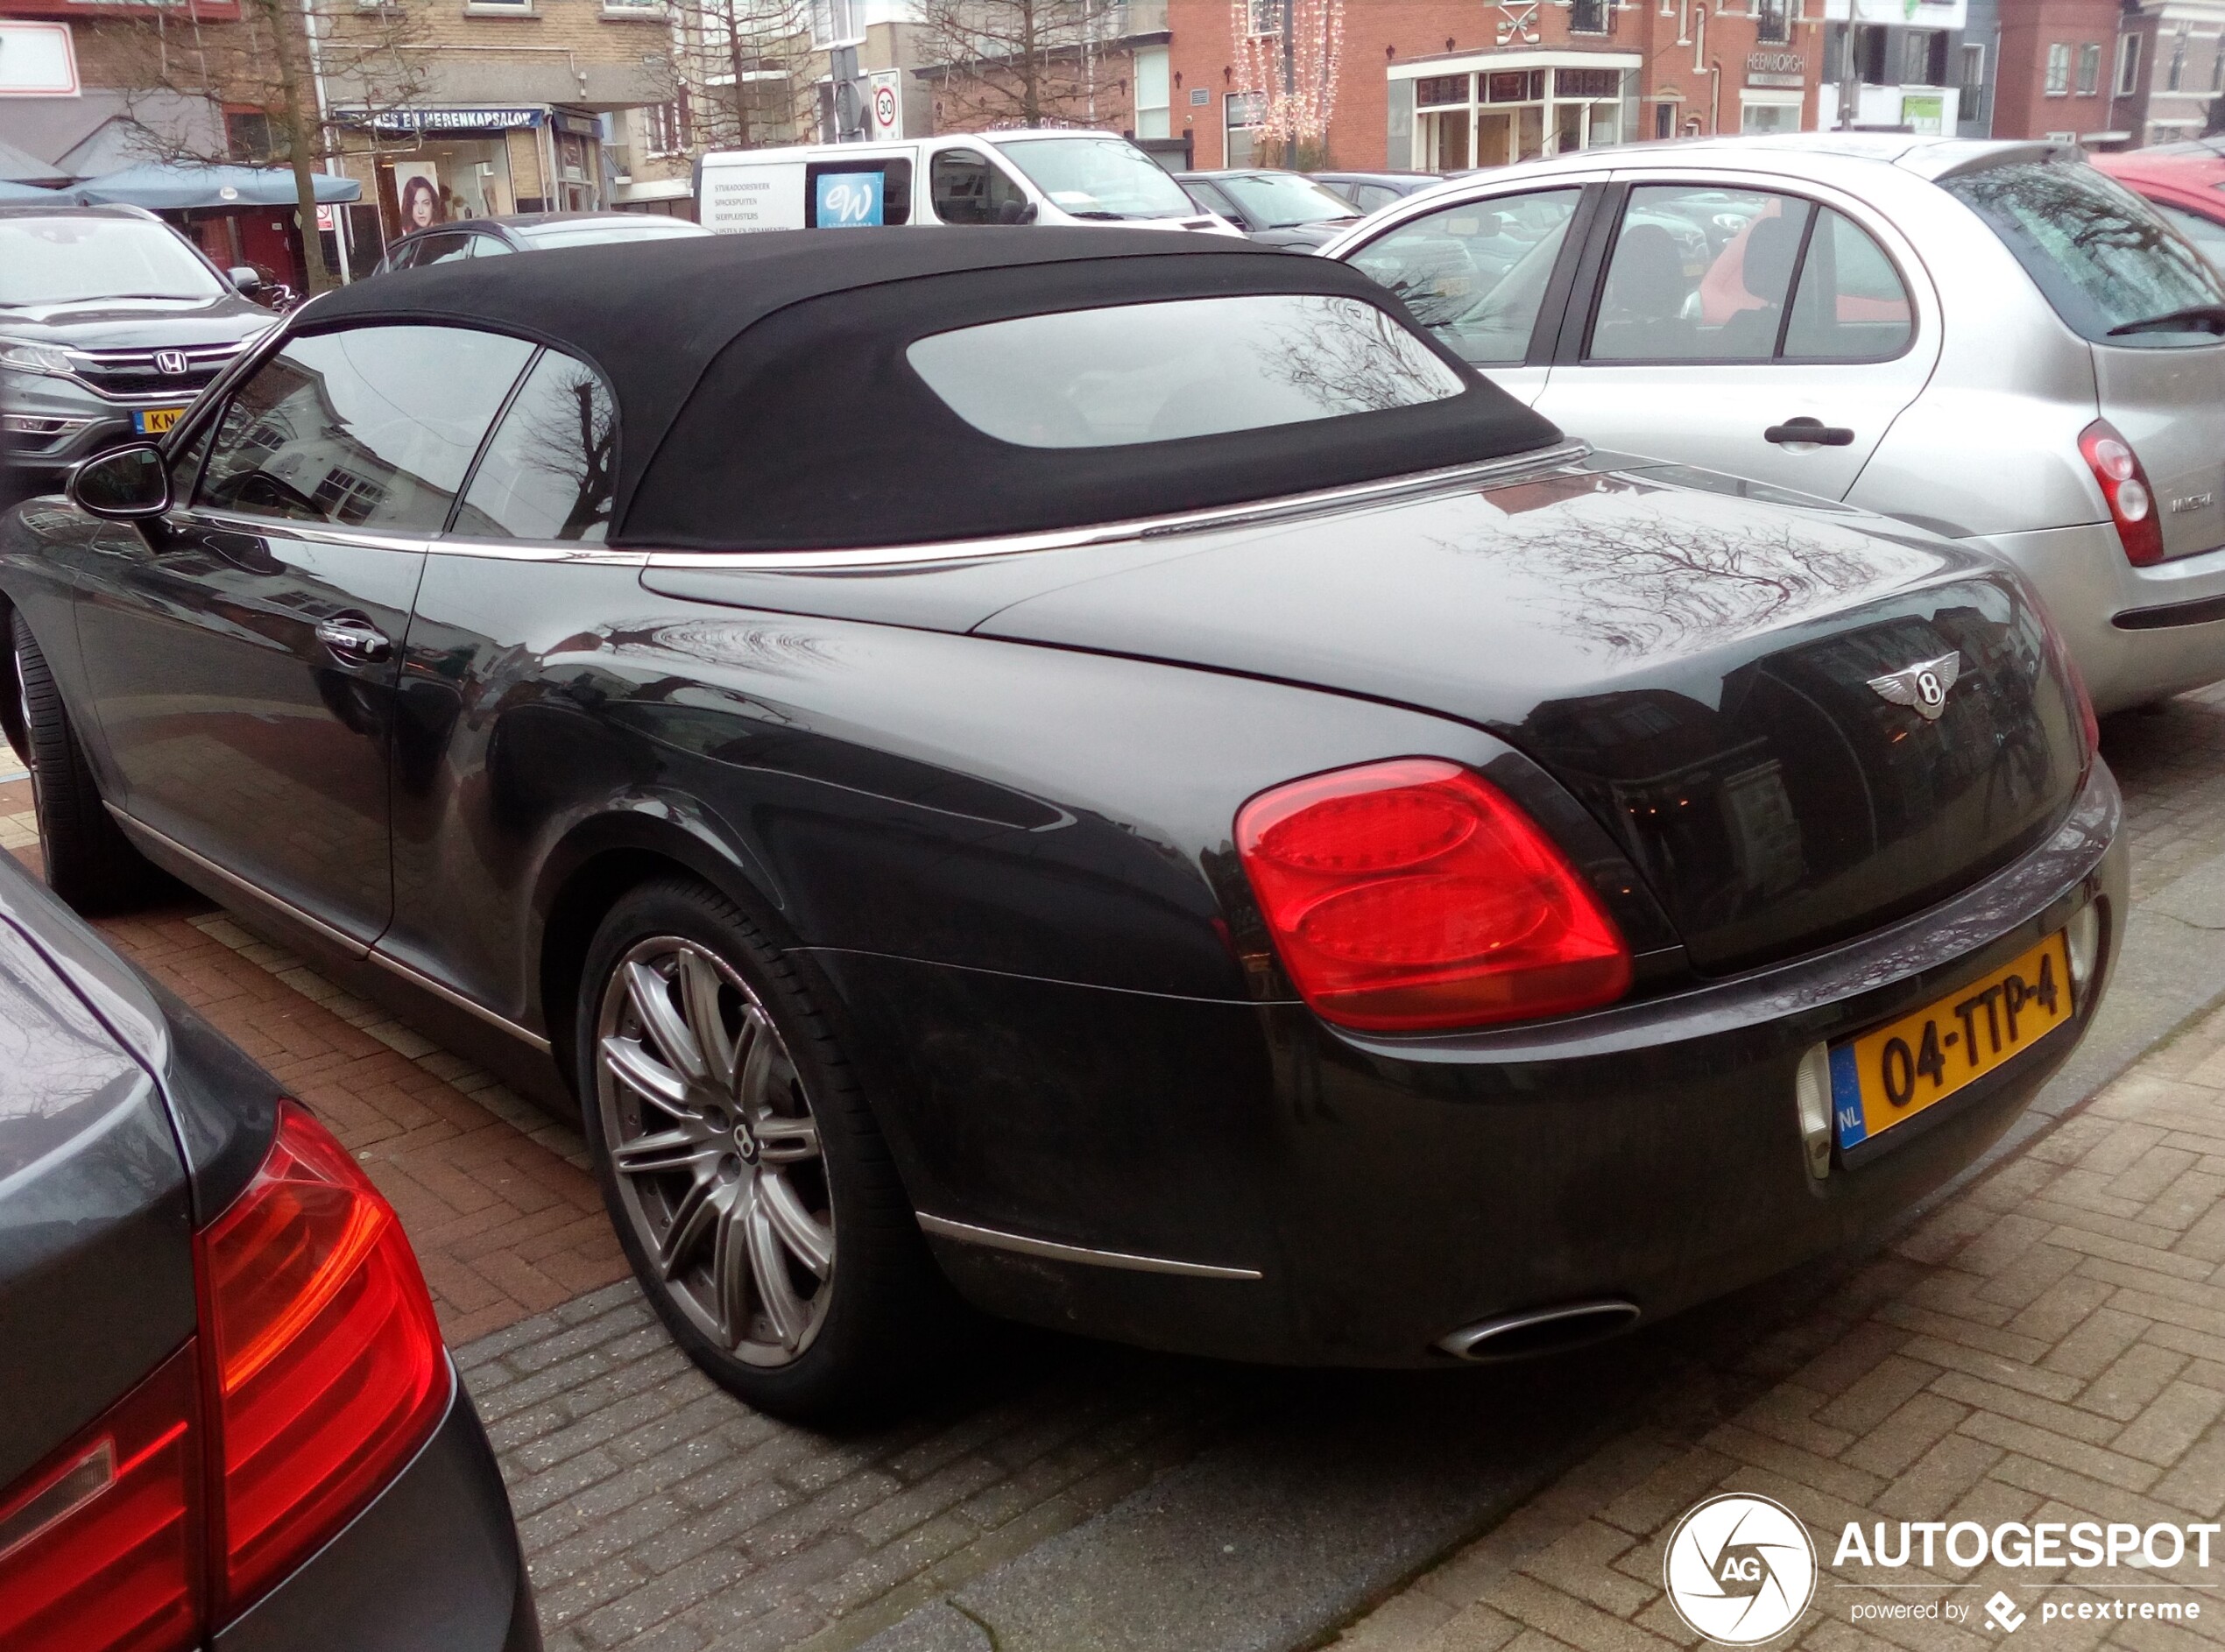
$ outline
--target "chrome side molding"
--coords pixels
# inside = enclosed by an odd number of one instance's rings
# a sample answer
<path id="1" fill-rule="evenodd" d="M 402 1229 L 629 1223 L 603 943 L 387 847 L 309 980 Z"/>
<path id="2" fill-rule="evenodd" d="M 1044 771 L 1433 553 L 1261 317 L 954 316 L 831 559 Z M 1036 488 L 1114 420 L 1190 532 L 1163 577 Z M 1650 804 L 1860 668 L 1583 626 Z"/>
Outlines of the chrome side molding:
<path id="1" fill-rule="evenodd" d="M 916 1218 L 922 1229 L 931 1235 L 983 1246 L 1062 1261 L 1129 1271 L 1225 1281 L 1260 1281 L 1265 1276 L 1258 1270 L 1152 1257 L 1064 1244 L 973 1225 L 921 1212 Z"/>
<path id="2" fill-rule="evenodd" d="M 306 928 L 355 959 L 367 961 L 545 1055 L 551 1053 L 550 1041 L 342 930 L 139 821 L 105 799 L 102 804 L 126 835 L 152 844 L 160 851 L 184 860 L 251 902 Z"/>

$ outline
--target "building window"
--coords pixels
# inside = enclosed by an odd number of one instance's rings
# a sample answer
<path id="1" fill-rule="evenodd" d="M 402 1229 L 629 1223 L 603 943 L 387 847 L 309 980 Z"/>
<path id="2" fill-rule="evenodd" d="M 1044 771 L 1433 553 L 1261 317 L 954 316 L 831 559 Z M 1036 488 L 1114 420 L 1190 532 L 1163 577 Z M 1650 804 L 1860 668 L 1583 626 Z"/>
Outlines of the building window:
<path id="1" fill-rule="evenodd" d="M 1959 97 L 1959 119 L 1965 121 L 1982 121 L 1985 117 L 1984 102 L 1986 49 L 1983 45 L 1965 45 L 1960 49 L 1960 74 Z"/>
<path id="2" fill-rule="evenodd" d="M 1224 97 L 1225 122 L 1225 166 L 1237 168 L 1251 166 L 1255 161 L 1258 130 L 1263 110 L 1264 95 L 1254 93 L 1232 93 Z"/>
<path id="3" fill-rule="evenodd" d="M 1853 28 L 1852 50 L 1854 73 L 1860 84 L 1879 86 L 1893 83 L 1887 79 L 1887 31 L 1881 25 L 1858 25 Z M 1842 60 L 1834 53 L 1827 58 L 1826 80 L 1834 81 L 1843 78 L 1843 73 L 1832 72 L 1843 69 Z M 1840 51 L 1846 50 L 1843 41 L 1845 31 L 1843 25 L 1833 38 L 1841 41 Z"/>
<path id="4" fill-rule="evenodd" d="M 2225 35 L 2221 35 L 2217 49 L 2214 56 L 2209 90 L 2214 94 L 2225 93 Z"/>
<path id="5" fill-rule="evenodd" d="M 1571 0 L 1569 29 L 1575 33 L 1603 34 L 1608 31 L 1607 0 Z"/>
<path id="6" fill-rule="evenodd" d="M 2137 92 L 2141 63 L 2142 37 L 2137 34 L 2127 34 L 2120 37 L 2116 87 L 2116 95 L 2130 96 Z"/>
<path id="7" fill-rule="evenodd" d="M 1247 0 L 1247 32 L 1254 36 L 1275 36 L 1281 33 L 1282 0 Z"/>
<path id="8" fill-rule="evenodd" d="M 2068 94 L 2070 83 L 2071 47 L 2066 44 L 2059 43 L 2049 46 L 2046 64 L 2045 91 L 2047 96 L 2063 96 Z"/>
<path id="9" fill-rule="evenodd" d="M 810 0 L 811 38 L 814 47 L 821 49 L 858 42 L 865 37 L 860 26 L 865 0 Z"/>
<path id="10" fill-rule="evenodd" d="M 646 108 L 640 111 L 648 152 L 653 155 L 665 155 L 686 152 L 693 142 L 686 89 L 682 87 L 674 101 Z"/>
<path id="11" fill-rule="evenodd" d="M 2101 53 L 2099 44 L 2087 43 L 2079 46 L 2076 87 L 2078 96 L 2086 97 L 2095 95 L 2098 90 Z"/>
<path id="12" fill-rule="evenodd" d="M 1667 140 L 1674 137 L 1676 105 L 1666 101 L 1656 104 L 1655 137 L 1657 140 Z"/>
<path id="13" fill-rule="evenodd" d="M 1948 36 L 1944 30 L 1910 31 L 1904 38 L 1903 84 L 1942 87 L 1946 80 Z"/>
<path id="14" fill-rule="evenodd" d="M 1135 111 L 1134 134 L 1140 138 L 1163 138 L 1170 136 L 1170 96 L 1169 48 L 1163 46 L 1138 49 L 1134 54 Z"/>
<path id="15" fill-rule="evenodd" d="M 1790 42 L 1790 16 L 1787 0 L 1757 0 L 1756 17 L 1757 20 L 1756 39 L 1760 44 L 1786 44 Z"/>
<path id="16" fill-rule="evenodd" d="M 2183 26 L 2174 37 L 2172 50 L 2166 70 L 2166 90 L 2172 92 L 2181 90 L 2188 38 L 2188 32 Z"/>

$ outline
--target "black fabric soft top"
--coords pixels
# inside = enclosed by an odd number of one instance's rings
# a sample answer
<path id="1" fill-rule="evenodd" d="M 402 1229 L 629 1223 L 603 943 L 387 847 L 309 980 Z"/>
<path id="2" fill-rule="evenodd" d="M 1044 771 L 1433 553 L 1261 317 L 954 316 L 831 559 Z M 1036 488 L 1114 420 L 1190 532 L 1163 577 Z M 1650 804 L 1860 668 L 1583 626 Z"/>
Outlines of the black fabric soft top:
<path id="1" fill-rule="evenodd" d="M 1347 294 L 1411 321 L 1390 293 L 1348 265 L 1221 237 L 1175 232 L 1027 227 L 781 232 L 603 245 L 433 266 L 378 277 L 319 300 L 295 323 L 305 333 L 371 321 L 451 322 L 529 335 L 590 361 L 610 380 L 618 407 L 619 446 L 612 545 L 741 551 L 878 546 L 1070 527 L 1253 500 L 1486 459 L 1550 444 L 1559 432 L 1440 348 L 1468 389 L 1427 405 L 1209 437 L 1098 448 L 1031 448 L 998 441 L 962 420 L 911 371 L 904 350 L 922 335 L 1017 315 L 1239 293 Z"/>

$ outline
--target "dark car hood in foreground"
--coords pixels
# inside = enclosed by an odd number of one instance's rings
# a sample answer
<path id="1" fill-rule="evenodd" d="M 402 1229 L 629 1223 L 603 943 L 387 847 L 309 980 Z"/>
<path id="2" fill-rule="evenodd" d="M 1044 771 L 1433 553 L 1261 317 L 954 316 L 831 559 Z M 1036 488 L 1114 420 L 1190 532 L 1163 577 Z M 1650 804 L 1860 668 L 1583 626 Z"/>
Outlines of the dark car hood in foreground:
<path id="1" fill-rule="evenodd" d="M 2042 623 L 2011 573 L 1946 542 L 1860 512 L 1675 466 L 1609 470 L 1597 457 L 1505 484 L 1267 523 L 921 568 L 837 575 L 653 568 L 643 583 L 672 596 L 881 621 L 1151 659 L 1327 688 L 1426 710 L 1490 729 L 1552 772 L 1621 844 L 1675 921 L 1697 968 L 1731 971 L 1826 944 L 1939 900 L 2035 843 L 2066 809 L 2078 783 L 2082 736 Z M 1937 722 L 1880 695 L 1870 680 L 1953 653 L 1961 674 Z"/>
<path id="2" fill-rule="evenodd" d="M 145 349 L 233 342 L 265 330 L 278 320 L 272 313 L 233 292 L 197 301 L 127 302 L 122 301 L 0 308 L 0 334 L 90 350 L 117 349 Z"/>
<path id="3" fill-rule="evenodd" d="M 1490 728 L 1553 772 L 1622 844 L 1663 903 L 1701 970 L 1744 968 L 1826 943 L 1939 900 L 2034 843 L 2062 814 L 2077 787 L 2081 735 L 2043 625 L 2012 575 L 1949 545 L 1827 508 L 1793 512 L 1738 496 L 1747 486 L 1686 474 L 1578 470 L 1359 515 L 1319 517 L 1217 538 L 1210 547 L 1017 601 L 978 627 L 985 635 L 1158 657 L 1343 690 L 1443 712 Z M 1960 674 L 1937 722 L 1880 695 L 1871 680 L 1953 653 Z"/>

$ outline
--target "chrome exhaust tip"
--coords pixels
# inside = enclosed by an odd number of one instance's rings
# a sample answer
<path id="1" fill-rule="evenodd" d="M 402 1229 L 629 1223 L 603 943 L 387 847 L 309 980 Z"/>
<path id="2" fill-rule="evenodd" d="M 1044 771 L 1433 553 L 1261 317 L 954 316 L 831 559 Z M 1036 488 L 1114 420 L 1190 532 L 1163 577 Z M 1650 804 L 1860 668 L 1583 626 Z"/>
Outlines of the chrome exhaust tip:
<path id="1" fill-rule="evenodd" d="M 1642 1314 L 1637 1305 L 1624 1300 L 1603 1300 L 1532 1310 L 1491 1319 L 1448 1334 L 1436 1345 L 1438 1349 L 1466 1362 L 1487 1363 L 1559 1352 L 1605 1338 L 1630 1326 Z"/>

